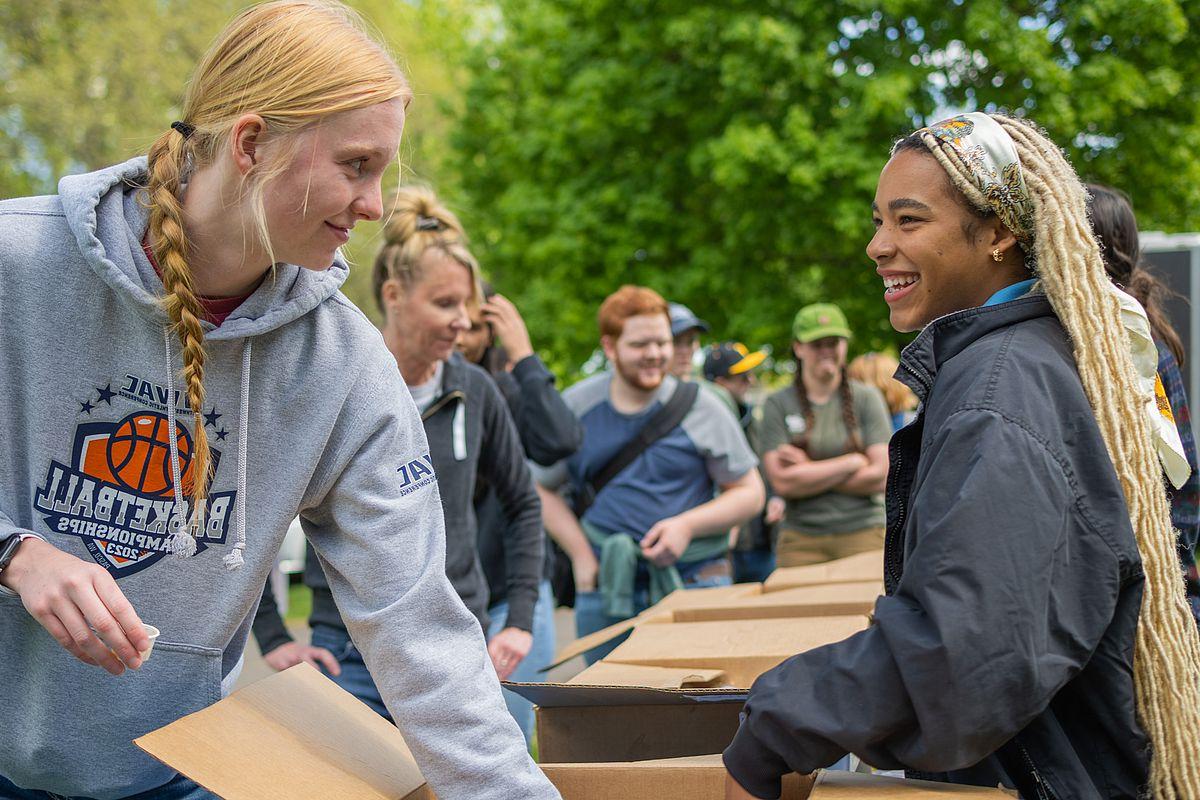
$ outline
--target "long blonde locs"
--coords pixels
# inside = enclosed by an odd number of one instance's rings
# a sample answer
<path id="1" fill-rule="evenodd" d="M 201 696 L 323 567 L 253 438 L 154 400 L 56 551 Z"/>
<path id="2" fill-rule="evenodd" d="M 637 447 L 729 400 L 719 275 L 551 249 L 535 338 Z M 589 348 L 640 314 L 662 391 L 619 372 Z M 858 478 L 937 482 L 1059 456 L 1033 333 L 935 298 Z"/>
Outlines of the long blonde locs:
<path id="1" fill-rule="evenodd" d="M 169 128 L 149 147 L 145 201 L 149 209 L 147 240 L 161 271 L 164 288 L 163 307 L 182 348 L 184 388 L 193 413 L 192 451 L 183 488 L 189 492 L 196 515 L 202 515 L 211 476 L 211 451 L 204 424 L 206 354 L 203 309 L 195 289 L 184 220 L 183 195 L 190 174 L 214 163 L 227 143 L 237 120 L 246 113 L 258 114 L 265 122 L 264 136 L 280 138 L 282 155 L 269 166 L 256 164 L 243 178 L 240 190 L 253 218 L 253 236 L 266 253 L 273 253 L 263 199 L 266 186 L 290 167 L 288 144 L 297 133 L 331 115 L 395 99 L 408 103 L 412 92 L 395 61 L 354 11 L 334 0 L 276 0 L 251 6 L 236 16 L 213 41 L 189 81 L 180 114 L 190 133 Z"/>
<path id="2" fill-rule="evenodd" d="M 1152 746 L 1149 791 L 1156 800 L 1189 800 L 1200 797 L 1200 760 L 1194 756 L 1200 737 L 1200 636 L 1187 606 L 1161 468 L 1151 441 L 1151 434 L 1116 301 L 1108 288 L 1109 280 L 1088 218 L 1084 186 L 1061 150 L 1031 122 L 993 115 L 1015 144 L 1034 208 L 1033 258 L 1044 291 L 1071 340 L 1081 381 L 1123 490 L 1143 565 L 1145 581 L 1134 655 L 1134 679 L 1139 718 Z M 968 167 L 929 133 L 921 139 L 974 207 L 985 210 L 988 204 L 969 178 Z"/>

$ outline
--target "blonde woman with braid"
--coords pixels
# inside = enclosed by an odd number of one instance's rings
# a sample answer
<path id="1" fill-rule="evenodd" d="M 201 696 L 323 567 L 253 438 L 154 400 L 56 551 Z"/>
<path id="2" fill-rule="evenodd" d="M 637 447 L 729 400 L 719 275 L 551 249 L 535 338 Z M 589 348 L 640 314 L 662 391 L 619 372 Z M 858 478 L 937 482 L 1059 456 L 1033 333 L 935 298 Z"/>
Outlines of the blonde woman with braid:
<path id="1" fill-rule="evenodd" d="M 1200 646 L 1184 598 L 1162 477 L 1163 441 L 1155 431 L 1154 358 L 1144 359 L 1135 344 L 1151 338 L 1145 312 L 1109 282 L 1088 222 L 1084 188 L 1060 150 L 1032 123 L 973 112 L 924 128 L 897 143 L 879 179 L 873 209 L 876 232 L 866 251 L 876 264 L 895 329 L 922 333 L 904 350 L 898 375 L 923 401 L 916 419 L 891 439 L 885 583 L 870 629 L 843 642 L 798 655 L 761 677 L 752 689 L 741 728 L 725 755 L 729 797 L 778 797 L 780 773 L 819 767 L 853 751 L 871 765 L 945 781 L 1016 788 L 1027 800 L 1182 799 L 1200 798 L 1200 695 Z"/>
<path id="2" fill-rule="evenodd" d="M 775 493 L 785 499 L 785 511 L 775 545 L 777 566 L 787 567 L 818 563 L 884 547 L 884 513 L 882 495 L 887 476 L 887 443 L 893 431 L 885 402 L 878 389 L 847 378 L 846 365 L 850 329 L 845 316 L 837 305 L 819 302 L 800 309 L 793 320 L 793 350 L 797 364 L 795 382 L 767 398 L 753 430 L 767 478 Z"/>
<path id="3" fill-rule="evenodd" d="M 337 291 L 348 271 L 339 251 L 358 222 L 382 217 L 381 176 L 395 158 L 411 92 L 394 61 L 348 9 L 335 3 L 297 0 L 254 5 L 235 18 L 213 43 L 191 78 L 177 121 L 156 139 L 147 156 L 97 172 L 62 179 L 57 195 L 0 202 L 0 299 L 6 327 L 0 342 L 0 373 L 5 376 L 0 431 L 8 456 L 0 461 L 0 664 L 5 689 L 0 740 L 0 798 L 206 798 L 211 796 L 133 746 L 132 739 L 219 700 L 237 680 L 251 616 L 290 520 L 298 513 L 320 560 L 343 618 L 430 784 L 441 798 L 558 797 L 527 755 L 520 731 L 506 711 L 480 628 L 446 577 L 442 511 L 419 415 L 379 331 Z M 149 644 L 143 621 L 161 630 L 150 660 L 139 655 Z"/>

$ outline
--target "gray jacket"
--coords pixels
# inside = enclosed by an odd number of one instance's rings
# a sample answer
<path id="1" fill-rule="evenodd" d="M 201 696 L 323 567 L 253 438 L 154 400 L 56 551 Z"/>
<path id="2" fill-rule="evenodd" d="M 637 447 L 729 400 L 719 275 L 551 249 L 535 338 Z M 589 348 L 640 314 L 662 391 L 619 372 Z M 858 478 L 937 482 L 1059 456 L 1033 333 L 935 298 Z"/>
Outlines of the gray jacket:
<path id="1" fill-rule="evenodd" d="M 851 751 L 878 768 L 909 770 L 927 778 L 994 786 L 1001 781 L 1031 800 L 1092 800 L 1136 797 L 1148 774 L 1148 745 L 1135 713 L 1132 657 L 1144 578 L 1124 496 L 1077 373 L 1070 343 L 1044 295 L 1030 295 L 1008 303 L 951 314 L 934 322 L 904 351 L 898 376 L 923 400 L 919 416 L 892 438 L 887 496 L 888 532 L 885 561 L 887 596 L 878 600 L 871 628 L 843 642 L 802 653 L 761 677 L 751 691 L 742 726 L 724 757 L 729 770 L 757 797 L 778 797 L 780 773 L 824 767 Z"/>

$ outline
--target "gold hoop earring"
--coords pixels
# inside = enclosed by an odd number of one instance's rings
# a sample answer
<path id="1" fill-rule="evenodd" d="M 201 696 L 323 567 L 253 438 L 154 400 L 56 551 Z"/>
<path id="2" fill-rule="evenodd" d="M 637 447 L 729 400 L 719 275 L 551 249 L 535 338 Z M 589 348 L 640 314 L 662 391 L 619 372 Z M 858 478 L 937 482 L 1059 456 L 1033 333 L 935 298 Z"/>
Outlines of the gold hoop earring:
<path id="1" fill-rule="evenodd" d="M 995 262 L 999 262 L 1003 261 L 1003 256 L 998 247 L 992 251 L 992 257 Z"/>

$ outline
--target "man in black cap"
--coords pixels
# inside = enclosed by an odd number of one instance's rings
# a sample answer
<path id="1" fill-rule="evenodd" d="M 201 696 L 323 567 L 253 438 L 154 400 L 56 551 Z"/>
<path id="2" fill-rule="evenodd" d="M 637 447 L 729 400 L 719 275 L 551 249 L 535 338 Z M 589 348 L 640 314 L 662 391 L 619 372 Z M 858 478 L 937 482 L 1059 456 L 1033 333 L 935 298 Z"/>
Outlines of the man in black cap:
<path id="1" fill-rule="evenodd" d="M 746 346 L 739 342 L 727 342 L 710 346 L 707 351 L 703 368 L 704 378 L 726 390 L 732 397 L 736 405 L 736 412 L 744 430 L 749 431 L 752 410 L 748 402 L 748 394 L 757 382 L 755 371 L 765 360 L 768 354 L 766 350 L 750 352 Z"/>
<path id="2" fill-rule="evenodd" d="M 765 349 L 752 352 L 741 342 L 727 342 L 711 345 L 707 350 L 703 368 L 704 378 L 727 392 L 736 405 L 736 413 L 749 440 L 754 444 L 753 409 L 749 401 L 749 392 L 757 383 L 756 371 L 766 360 L 768 353 Z M 782 518 L 785 505 L 783 499 L 773 494 L 763 474 L 768 500 L 764 511 L 740 526 L 731 552 L 735 582 L 761 582 L 773 571 L 775 564 L 772 542 L 772 529 Z"/>

